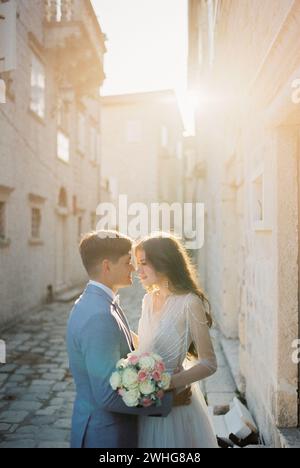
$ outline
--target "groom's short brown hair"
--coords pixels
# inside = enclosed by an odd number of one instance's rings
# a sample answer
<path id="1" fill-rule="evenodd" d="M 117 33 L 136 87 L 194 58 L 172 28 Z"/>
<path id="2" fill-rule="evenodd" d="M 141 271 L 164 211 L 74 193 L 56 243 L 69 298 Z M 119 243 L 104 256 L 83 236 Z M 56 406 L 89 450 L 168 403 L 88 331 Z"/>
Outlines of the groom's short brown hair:
<path id="1" fill-rule="evenodd" d="M 128 237 L 116 231 L 106 230 L 101 231 L 95 231 L 85 234 L 81 240 L 79 247 L 81 258 L 86 271 L 90 274 L 94 272 L 99 263 L 105 259 L 109 259 L 113 262 L 117 262 L 119 258 L 129 253 L 132 247 L 132 240 Z"/>

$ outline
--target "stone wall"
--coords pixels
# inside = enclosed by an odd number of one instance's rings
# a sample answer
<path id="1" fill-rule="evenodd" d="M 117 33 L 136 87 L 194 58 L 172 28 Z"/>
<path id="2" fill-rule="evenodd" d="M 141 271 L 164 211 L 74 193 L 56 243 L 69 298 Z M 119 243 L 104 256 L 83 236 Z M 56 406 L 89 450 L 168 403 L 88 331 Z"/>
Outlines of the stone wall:
<path id="1" fill-rule="evenodd" d="M 298 189 L 299 133 L 300 107 L 293 104 L 291 99 L 293 78 L 300 77 L 300 62 L 298 28 L 300 17 L 300 3 L 286 0 L 273 2 L 223 2 L 218 13 L 216 30 L 215 60 L 211 69 L 204 69 L 202 86 L 206 86 L 207 96 L 198 112 L 198 153 L 201 160 L 205 158 L 207 167 L 206 186 L 207 223 L 205 251 L 206 263 L 206 287 L 210 297 L 217 323 L 226 337 L 240 340 L 240 371 L 245 380 L 247 401 L 266 442 L 276 444 L 276 427 L 292 427 L 297 425 L 297 367 L 291 359 L 293 341 L 298 335 Z"/>
<path id="2" fill-rule="evenodd" d="M 92 229 L 91 221 L 99 200 L 100 186 L 99 147 L 96 161 L 92 161 L 89 142 L 85 154 L 79 154 L 77 146 L 78 125 L 78 109 L 75 97 L 69 103 L 69 121 L 70 159 L 67 164 L 57 158 L 57 90 L 56 71 L 43 45 L 44 35 L 44 10 L 43 3 L 32 0 L 18 1 L 17 38 L 17 69 L 11 73 L 13 96 L 8 96 L 6 104 L 0 105 L 0 196 L 5 197 L 6 205 L 6 237 L 10 240 L 0 244 L 0 291 L 1 297 L 0 324 L 7 322 L 41 303 L 46 298 L 48 285 L 52 285 L 55 291 L 57 284 L 57 264 L 60 256 L 64 255 L 64 288 L 81 283 L 87 279 L 78 254 L 79 228 L 79 217 L 82 217 L 82 232 Z M 40 47 L 40 57 L 44 64 L 46 76 L 46 109 L 44 121 L 40 119 L 29 110 L 30 97 L 31 51 L 35 51 L 38 43 Z M 87 119 L 87 136 L 92 120 L 100 134 L 100 104 L 98 100 L 83 98 L 81 104 Z M 39 242 L 30 241 L 31 225 L 31 207 L 36 204 L 42 210 L 41 237 Z M 58 214 L 59 194 L 62 187 L 68 196 L 64 214 L 65 234 L 58 232 Z M 57 238 L 65 235 L 63 252 L 58 251 L 63 241 Z"/>

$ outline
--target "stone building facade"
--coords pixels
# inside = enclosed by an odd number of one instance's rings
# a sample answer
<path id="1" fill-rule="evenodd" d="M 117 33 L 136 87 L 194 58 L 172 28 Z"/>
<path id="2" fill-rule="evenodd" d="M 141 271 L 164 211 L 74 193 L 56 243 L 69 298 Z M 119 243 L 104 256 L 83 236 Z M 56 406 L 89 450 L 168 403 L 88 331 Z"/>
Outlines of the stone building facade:
<path id="1" fill-rule="evenodd" d="M 45 300 L 47 296 L 84 281 L 85 274 L 80 262 L 77 245 L 81 233 L 96 226 L 96 209 L 100 199 L 100 142 L 101 136 L 100 121 L 101 105 L 98 91 L 104 79 L 103 58 L 105 51 L 105 39 L 89 0 L 60 1 L 20 0 L 16 2 L 0 2 L 0 6 L 16 3 L 16 13 L 10 19 L 12 23 L 9 37 L 0 28 L 0 37 L 7 41 L 1 47 L 8 56 L 15 55 L 16 69 L 2 68 L 0 77 L 6 88 L 6 102 L 0 105 L 0 291 L 1 298 L 0 324 L 9 321 Z M 16 49 L 12 51 L 12 35 L 15 30 Z"/>
<path id="2" fill-rule="evenodd" d="M 299 36 L 300 2 L 291 0 L 241 1 L 235 0 L 189 0 L 189 86 L 195 97 L 197 129 L 194 146 L 197 162 L 204 170 L 195 177 L 195 183 L 202 187 L 200 196 L 206 202 L 206 242 L 203 250 L 205 287 L 210 297 L 215 318 L 224 337 L 224 347 L 231 351 L 229 358 L 241 391 L 245 393 L 249 407 L 255 417 L 265 442 L 279 446 L 284 443 L 283 432 L 277 428 L 296 428 L 299 424 L 299 366 L 296 359 L 299 334 L 299 259 L 300 127 L 300 41 Z"/>
<path id="3" fill-rule="evenodd" d="M 165 202 L 169 204 L 183 199 L 183 180 L 181 179 L 183 159 L 183 124 L 175 93 L 170 90 L 131 94 L 108 96 L 102 97 L 102 153 L 103 157 L 102 172 L 102 177 L 107 180 L 113 199 L 117 204 L 119 195 L 127 195 L 128 205 L 141 202 L 150 207 L 150 203 L 158 203 Z"/>

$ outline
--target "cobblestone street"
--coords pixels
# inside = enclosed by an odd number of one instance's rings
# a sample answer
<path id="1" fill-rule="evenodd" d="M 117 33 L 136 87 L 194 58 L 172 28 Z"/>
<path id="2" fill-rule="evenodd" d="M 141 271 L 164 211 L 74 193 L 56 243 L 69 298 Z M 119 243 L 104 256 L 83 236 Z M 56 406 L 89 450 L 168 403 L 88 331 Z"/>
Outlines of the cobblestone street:
<path id="1" fill-rule="evenodd" d="M 0 406 L 0 427 L 1 447 L 68 447 L 70 420 L 74 395 L 74 388 L 71 377 L 68 373 L 68 363 L 64 337 L 66 321 L 70 310 L 70 304 L 61 304 L 55 303 L 49 306 L 43 307 L 39 313 L 35 313 L 27 320 L 18 324 L 6 332 L 1 334 L 1 338 L 5 340 L 7 345 L 7 364 L 0 368 L 1 395 Z"/>
<path id="2" fill-rule="evenodd" d="M 19 448 L 23 447 L 32 448 L 68 448 L 69 444 L 71 413 L 75 392 L 72 378 L 68 370 L 68 362 L 65 341 L 66 324 L 72 303 L 54 303 L 43 307 L 39 312 L 34 312 L 25 320 L 18 323 L 0 334 L 0 338 L 6 342 L 7 348 L 7 364 L 0 367 L 0 448 Z M 234 395 L 235 386 L 231 377 L 218 343 L 214 341 L 219 363 L 219 371 L 206 383 L 207 389 L 203 386 L 208 402 L 213 405 L 228 403 Z M 136 283 L 135 287 L 121 292 L 121 302 L 129 318 L 132 328 L 136 330 L 143 291 Z"/>

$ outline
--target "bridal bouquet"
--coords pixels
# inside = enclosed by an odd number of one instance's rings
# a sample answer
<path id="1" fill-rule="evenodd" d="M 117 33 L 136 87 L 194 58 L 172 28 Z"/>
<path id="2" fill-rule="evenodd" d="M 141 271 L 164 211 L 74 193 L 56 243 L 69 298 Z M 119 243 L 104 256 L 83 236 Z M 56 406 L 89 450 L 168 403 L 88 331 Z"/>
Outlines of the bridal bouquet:
<path id="1" fill-rule="evenodd" d="M 111 375 L 110 382 L 111 387 L 119 393 L 127 407 L 137 407 L 135 406 L 148 407 L 154 405 L 159 406 L 164 395 L 164 391 L 169 387 L 171 378 L 170 374 L 165 371 L 165 366 L 160 356 L 154 353 L 143 353 L 133 352 L 128 354 L 126 359 L 121 359 L 116 365 L 116 371 Z"/>

